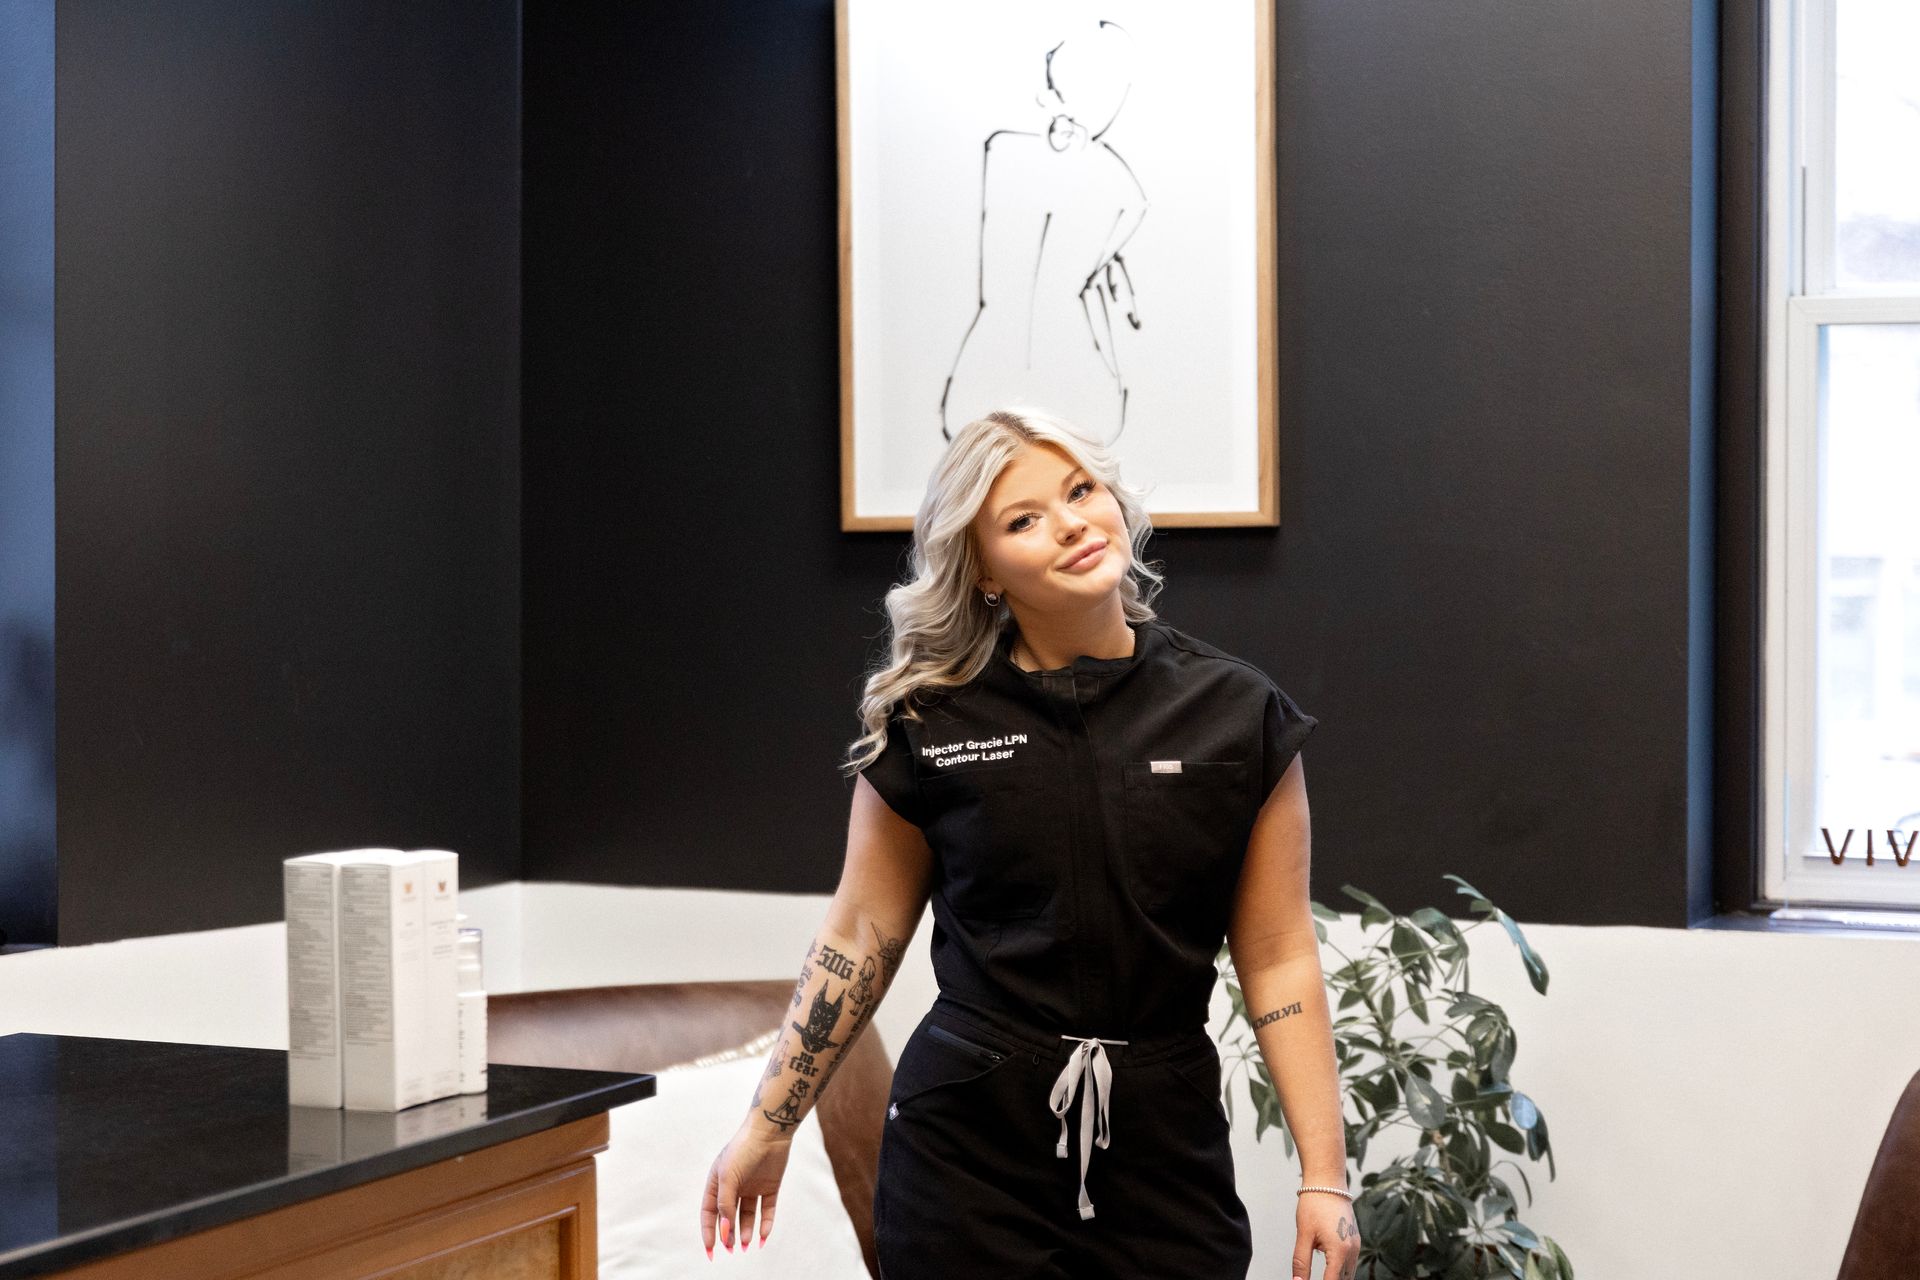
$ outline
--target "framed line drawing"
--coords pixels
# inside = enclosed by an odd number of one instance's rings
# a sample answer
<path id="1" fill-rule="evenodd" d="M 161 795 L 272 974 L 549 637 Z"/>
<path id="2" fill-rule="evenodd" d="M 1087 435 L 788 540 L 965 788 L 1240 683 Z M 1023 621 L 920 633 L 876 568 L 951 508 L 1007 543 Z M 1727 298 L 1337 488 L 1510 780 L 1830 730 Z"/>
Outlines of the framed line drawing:
<path id="1" fill-rule="evenodd" d="M 955 430 L 992 408 L 1024 404 L 1062 415 L 1112 446 L 1130 483 L 1146 485 L 1155 527 L 1278 525 L 1276 224 L 1273 56 L 1274 0 L 1221 0 L 1182 7 L 1156 0 L 970 0 L 969 4 L 836 0 L 838 150 L 842 529 L 910 530 L 926 479 Z"/>

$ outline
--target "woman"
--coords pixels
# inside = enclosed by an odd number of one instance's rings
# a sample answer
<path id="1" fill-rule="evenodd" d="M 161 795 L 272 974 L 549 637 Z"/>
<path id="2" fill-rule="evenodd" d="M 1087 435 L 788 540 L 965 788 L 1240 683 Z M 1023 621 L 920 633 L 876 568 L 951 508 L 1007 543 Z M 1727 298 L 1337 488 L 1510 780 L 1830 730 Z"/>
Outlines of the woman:
<path id="1" fill-rule="evenodd" d="M 712 1164 L 702 1203 L 705 1245 L 769 1233 L 792 1134 L 883 997 L 930 897 L 935 921 L 931 952 L 940 995 L 898 1054 L 883 1134 L 873 1217 L 883 1277 L 1245 1277 L 1252 1254 L 1247 1214 L 1236 1192 L 1218 1053 L 1206 1029 L 1219 945 L 1227 940 L 1259 1044 L 1303 1160 L 1292 1274 L 1306 1278 L 1314 1248 L 1327 1255 L 1327 1277 L 1351 1277 L 1360 1246 L 1345 1182 L 1344 1130 L 1331 1024 L 1308 897 L 1309 819 L 1299 748 L 1316 723 L 1258 669 L 1159 621 L 1147 602 L 1162 578 L 1138 557 L 1151 523 L 1107 452 L 1061 420 L 1033 411 L 999 410 L 962 428 L 938 465 L 915 523 L 914 578 L 888 592 L 892 659 L 869 677 L 849 769 L 858 770 L 845 870 L 793 996 L 793 1015 L 741 1128 Z"/>

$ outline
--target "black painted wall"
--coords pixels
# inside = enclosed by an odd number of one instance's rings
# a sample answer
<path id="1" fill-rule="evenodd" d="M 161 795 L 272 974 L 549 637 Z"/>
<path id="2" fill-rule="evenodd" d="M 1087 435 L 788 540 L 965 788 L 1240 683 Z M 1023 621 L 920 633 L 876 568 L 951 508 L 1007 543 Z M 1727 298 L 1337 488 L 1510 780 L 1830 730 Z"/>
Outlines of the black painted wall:
<path id="1" fill-rule="evenodd" d="M 467 888 L 518 876 L 518 518 L 519 10 L 514 0 L 247 0 L 61 0 L 56 29 L 57 651 L 60 943 L 279 919 L 279 860 L 299 851 L 374 843 L 457 849 Z"/>
<path id="2" fill-rule="evenodd" d="M 469 887 L 513 877 L 824 892 L 839 872 L 848 790 L 835 769 L 903 535 L 839 534 L 832 2 L 756 0 L 698 8 L 527 4 L 523 93 L 518 6 L 469 0 L 403 5 L 60 0 L 55 201 L 60 942 L 277 919 L 280 857 L 369 841 L 460 849 Z M 1281 0 L 1277 40 L 1283 529 L 1166 532 L 1167 618 L 1262 665 L 1323 722 L 1306 754 L 1316 819 L 1316 897 L 1352 880 L 1401 907 L 1454 901 L 1440 873 L 1458 871 L 1525 919 L 1678 924 L 1700 907 L 1707 842 L 1709 579 L 1713 162 L 1711 7 L 1644 0 L 1578 7 Z"/>
<path id="3" fill-rule="evenodd" d="M 54 939 L 56 902 L 54 755 L 54 270 L 53 180 L 54 158 L 54 0 L 0 1 L 0 947 L 49 944 Z"/>
<path id="4" fill-rule="evenodd" d="M 1153 544 L 1171 576 L 1162 616 L 1263 666 L 1323 723 L 1305 754 L 1315 815 L 1315 897 L 1339 906 L 1349 880 L 1401 907 L 1458 902 L 1442 873 L 1459 873 L 1527 920 L 1678 925 L 1701 909 L 1709 826 L 1710 589 L 1715 33 L 1712 5 L 1643 0 L 1578 6 L 1281 0 L 1277 30 L 1282 529 L 1167 532 Z M 905 535 L 838 533 L 833 6 L 830 0 L 765 0 L 706 6 L 585 6 L 530 0 L 525 33 L 525 870 L 528 878 L 824 893 L 836 883 L 849 789 L 835 773 L 884 590 L 902 564 Z"/>

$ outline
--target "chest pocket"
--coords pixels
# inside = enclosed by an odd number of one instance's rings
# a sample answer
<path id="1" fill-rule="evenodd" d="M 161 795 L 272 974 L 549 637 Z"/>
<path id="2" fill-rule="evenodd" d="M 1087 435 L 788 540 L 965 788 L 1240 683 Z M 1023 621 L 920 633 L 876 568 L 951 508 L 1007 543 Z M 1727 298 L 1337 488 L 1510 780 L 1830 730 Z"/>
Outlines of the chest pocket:
<path id="1" fill-rule="evenodd" d="M 990 921 L 1030 918 L 1044 912 L 1055 891 L 1058 864 L 1066 857 L 1067 822 L 1064 797 L 1055 790 L 1037 765 L 1023 763 L 961 768 L 924 779 L 920 787 L 930 812 L 924 828 L 930 846 L 941 860 L 948 901 L 956 913 L 975 920 Z"/>
<path id="2" fill-rule="evenodd" d="M 1179 773 L 1154 772 L 1149 761 L 1124 761 L 1123 844 L 1129 889 L 1139 906 L 1151 913 L 1178 910 L 1184 905 L 1201 904 L 1205 915 L 1224 914 L 1252 829 L 1247 761 L 1185 761 Z"/>

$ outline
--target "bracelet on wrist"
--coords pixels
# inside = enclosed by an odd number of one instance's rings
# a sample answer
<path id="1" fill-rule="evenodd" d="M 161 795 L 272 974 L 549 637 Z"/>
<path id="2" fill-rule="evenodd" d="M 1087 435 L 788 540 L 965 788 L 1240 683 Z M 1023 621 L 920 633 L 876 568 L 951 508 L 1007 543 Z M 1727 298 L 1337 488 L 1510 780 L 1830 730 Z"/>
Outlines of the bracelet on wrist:
<path id="1" fill-rule="evenodd" d="M 1326 1192 L 1346 1197 L 1350 1202 L 1353 1198 L 1351 1192 L 1343 1187 L 1310 1185 L 1301 1187 L 1296 1191 L 1296 1195 L 1312 1191 Z"/>

